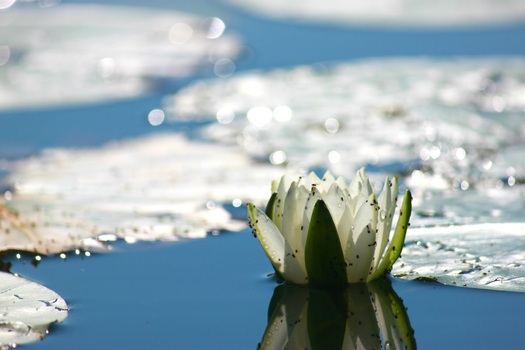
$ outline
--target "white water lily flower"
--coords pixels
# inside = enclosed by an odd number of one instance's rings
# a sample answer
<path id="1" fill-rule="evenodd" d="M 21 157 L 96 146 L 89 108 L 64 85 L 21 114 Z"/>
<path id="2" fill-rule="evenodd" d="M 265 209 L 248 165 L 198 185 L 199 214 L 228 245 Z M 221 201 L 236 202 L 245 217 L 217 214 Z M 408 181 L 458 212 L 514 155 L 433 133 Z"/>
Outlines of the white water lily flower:
<path id="1" fill-rule="evenodd" d="M 328 170 L 321 180 L 312 171 L 307 178 L 300 178 L 297 182 L 284 175 L 278 185 L 275 180 L 272 184 L 272 194 L 265 213 L 252 204 L 248 203 L 248 217 L 254 234 L 259 240 L 276 271 L 288 282 L 296 284 L 343 284 L 370 281 L 379 277 L 389 270 L 400 255 L 403 246 L 411 210 L 411 192 L 406 191 L 396 228 L 391 241 L 389 237 L 398 195 L 397 176 L 391 182 L 387 176 L 381 195 L 376 198 L 363 167 L 357 173 L 348 187 L 342 177 L 335 179 Z"/>

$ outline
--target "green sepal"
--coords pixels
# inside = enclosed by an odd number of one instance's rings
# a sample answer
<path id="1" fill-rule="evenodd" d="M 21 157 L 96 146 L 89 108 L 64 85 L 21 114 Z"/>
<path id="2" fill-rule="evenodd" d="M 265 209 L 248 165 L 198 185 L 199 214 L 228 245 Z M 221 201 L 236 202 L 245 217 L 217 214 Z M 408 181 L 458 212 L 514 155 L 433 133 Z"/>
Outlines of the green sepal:
<path id="1" fill-rule="evenodd" d="M 316 203 L 312 212 L 305 249 L 305 262 L 308 279 L 310 284 L 317 285 L 347 285 L 346 265 L 342 249 L 336 228 L 329 211 L 324 201 L 320 199 Z"/>
<path id="2" fill-rule="evenodd" d="M 412 199 L 411 192 L 407 190 L 404 197 L 396 227 L 392 240 L 389 244 L 379 265 L 375 273 L 368 278 L 369 281 L 376 279 L 385 274 L 385 272 L 390 270 L 401 254 L 403 248 L 412 208 L 411 203 Z"/>
<path id="3" fill-rule="evenodd" d="M 275 222 L 274 217 L 275 201 L 277 197 L 277 192 L 273 192 L 268 202 L 265 210 L 265 214 L 274 222 Z"/>
<path id="4" fill-rule="evenodd" d="M 347 320 L 348 308 L 348 302 L 343 288 L 328 288 L 326 289 L 310 289 L 307 316 L 307 324 L 308 336 L 312 350 L 335 349 L 342 349 L 344 340 Z"/>

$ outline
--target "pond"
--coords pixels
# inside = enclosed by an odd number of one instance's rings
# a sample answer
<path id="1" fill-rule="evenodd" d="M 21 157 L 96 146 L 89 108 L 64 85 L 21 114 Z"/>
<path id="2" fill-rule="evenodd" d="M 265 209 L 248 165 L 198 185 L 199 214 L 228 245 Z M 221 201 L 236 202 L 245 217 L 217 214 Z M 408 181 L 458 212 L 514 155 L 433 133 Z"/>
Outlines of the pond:
<path id="1" fill-rule="evenodd" d="M 254 167 L 282 163 L 268 158 L 270 146 L 285 150 L 289 162 L 318 172 L 332 166 L 349 179 L 357 165 L 366 163 L 373 181 L 380 182 L 384 172 L 400 173 L 402 185 L 421 189 L 419 208 L 413 223 L 417 230 L 454 223 L 466 226 L 479 223 L 523 223 L 522 168 L 516 164 L 510 174 L 505 161 L 521 159 L 511 153 L 523 143 L 522 127 L 523 101 L 516 99 L 512 108 L 505 94 L 513 87 L 505 78 L 519 71 L 519 58 L 525 54 L 525 25 L 522 20 L 451 27 L 379 27 L 375 24 L 346 26 L 292 19 L 274 18 L 237 6 L 235 2 L 178 0 L 173 2 L 149 1 L 147 9 L 184 11 L 200 17 L 218 17 L 226 23 L 225 38 L 245 48 L 238 60 L 231 79 L 205 62 L 191 74 L 178 76 L 148 71 L 144 85 L 133 85 L 135 90 L 125 99 L 109 88 L 106 97 L 90 91 L 92 100 L 72 94 L 64 101 L 50 93 L 51 104 L 25 102 L 0 110 L 0 159 L 10 164 L 25 159 L 46 162 L 41 156 L 51 148 L 65 148 L 74 164 L 75 150 L 90 147 L 95 150 L 110 142 L 127 147 L 125 141 L 160 133 L 183 133 L 191 141 L 203 141 L 222 146 L 228 134 L 236 145 L 235 135 L 246 126 L 236 121 L 218 130 L 213 108 L 226 101 L 236 106 L 239 96 L 231 92 L 237 76 L 250 73 L 262 84 L 275 83 L 274 101 L 286 101 L 298 115 L 322 113 L 322 121 L 339 113 L 338 88 L 345 89 L 345 81 L 375 62 L 366 59 L 386 59 L 377 63 L 379 75 L 387 71 L 382 65 L 393 57 L 401 57 L 397 72 L 405 72 L 406 66 L 426 72 L 427 64 L 440 67 L 439 76 L 474 65 L 486 65 L 501 94 L 490 95 L 492 110 L 479 112 L 492 123 L 486 137 L 483 129 L 486 124 L 464 126 L 464 144 L 439 140 L 442 144 L 433 143 L 432 128 L 425 124 L 423 141 L 415 137 L 410 142 L 422 148 L 421 159 L 405 159 L 405 153 L 390 152 L 393 146 L 386 146 L 391 162 L 380 163 L 367 153 L 345 162 L 342 149 L 354 141 L 343 139 L 344 124 L 323 153 L 341 142 L 344 147 L 323 162 L 315 163 L 317 146 L 309 148 L 299 142 L 302 133 L 310 133 L 314 127 L 292 130 L 259 128 L 259 144 L 267 153 L 247 146 L 251 140 L 244 132 L 244 153 L 256 161 Z M 262 341 L 272 316 L 272 296 L 279 293 L 272 268 L 259 244 L 248 229 L 234 232 L 224 228 L 219 231 L 206 228 L 206 237 L 194 239 L 179 237 L 174 241 L 110 240 L 111 251 L 84 249 L 68 251 L 65 256 L 52 254 L 35 261 L 35 254 L 17 251 L 5 252 L 1 261 L 12 264 L 8 270 L 53 290 L 65 299 L 70 309 L 67 320 L 53 326 L 43 341 L 21 345 L 25 348 L 73 349 L 114 348 L 234 349 L 257 348 Z M 417 345 L 420 349 L 514 349 L 522 347 L 519 328 L 525 309 L 525 293 L 454 287 L 424 280 L 406 281 L 389 276 L 393 290 L 403 301 Z M 157 126 L 147 119 L 150 111 L 166 107 L 166 96 L 177 93 L 205 102 L 195 117 L 187 118 L 180 113 Z M 433 115 L 433 127 L 438 130 L 440 121 L 456 126 L 464 116 L 449 109 L 416 110 L 420 114 Z M 434 157 L 436 145 L 444 153 L 449 144 L 457 162 L 467 151 L 472 163 L 452 169 Z M 500 189 L 512 202 L 466 190 L 470 186 L 482 189 L 489 180 L 502 181 Z M 0 192 L 24 195 L 24 188 L 13 185 L 7 177 L 14 171 L 0 163 L 0 177 L 5 179 Z M 466 184 L 451 177 L 431 178 L 435 187 L 422 185 L 426 172 L 465 175 Z M 245 204 L 234 208 L 223 195 L 223 206 L 238 220 L 246 221 Z M 419 235 L 407 251 L 407 259 L 419 255 L 418 246 L 432 247 L 434 236 L 427 243 Z M 489 61 L 494 55 L 519 57 L 515 72 L 512 64 Z M 442 180 L 459 190 L 440 197 L 442 189 L 434 184 Z M 362 89 L 380 86 L 387 92 L 390 88 L 364 72 L 371 83 Z M 455 56 L 468 57 L 463 66 L 447 66 Z M 506 173 L 481 176 L 480 168 L 499 171 L 498 165 Z M 56 8 L 72 4 L 98 4 L 93 2 L 63 0 Z M 209 96 L 199 90 L 199 82 L 206 79 L 208 91 L 216 91 Z M 400 95 L 422 89 L 423 85 L 406 88 L 403 81 Z M 471 99 L 468 104 L 482 110 L 486 100 Z M 378 135 L 373 142 L 388 145 L 389 136 Z M 86 168 L 80 166 L 70 173 L 81 179 Z M 286 80 L 298 93 L 278 89 Z M 112 197 L 116 201 L 137 200 L 119 193 Z M 477 152 L 468 148 L 491 142 L 491 146 Z M 443 254 L 456 237 L 435 249 Z M 332 72 L 330 64 L 317 65 L 329 61 L 342 61 Z M 406 74 L 392 72 L 393 79 L 405 80 Z M 302 75 L 306 66 L 321 74 Z M 396 119 L 395 106 L 389 112 L 389 122 Z M 484 259 L 470 265 L 481 271 Z M 145 7 L 141 1 L 129 1 L 125 4 Z M 453 77 L 447 77 L 444 82 L 455 88 Z M 362 132 L 368 127 L 355 124 L 348 123 Z M 361 101 L 353 95 L 352 103 L 360 108 Z M 119 1 L 98 1 L 105 4 L 122 5 Z M 498 164 L 496 154 L 501 151 L 503 161 Z M 94 198 L 78 191 L 78 198 Z M 190 182 L 191 190 L 198 192 L 198 185 Z M 334 110 L 326 109 L 324 103 L 333 103 Z M 32 174 L 19 172 L 26 177 L 30 183 Z M 109 219 L 95 212 L 99 221 Z M 523 239 L 518 235 L 516 246 L 520 247 Z M 470 197 L 463 199 L 457 193 L 467 193 Z M 434 162 L 425 168 L 425 158 Z M 525 258 L 517 253 L 516 263 Z M 297 99 L 302 93 L 309 101 Z M 294 141 L 278 143 L 287 137 Z M 146 186 L 157 186 L 151 179 Z M 416 131 L 418 121 L 411 120 Z M 330 134 L 330 124 L 323 129 Z M 289 76 L 297 72 L 292 83 Z"/>
<path id="2" fill-rule="evenodd" d="M 121 242 L 115 245 L 117 252 L 82 257 L 69 252 L 66 261 L 54 257 L 44 258 L 36 268 L 30 264 L 31 256 L 8 259 L 14 263 L 11 270 L 59 292 L 68 302 L 71 310 L 67 320 L 52 327 L 49 335 L 41 342 L 24 345 L 24 348 L 69 349 L 111 348 L 236 349 L 256 348 L 266 329 L 269 302 L 277 285 L 274 279 L 266 276 L 272 269 L 257 242 L 247 230 L 238 233 L 224 232 L 217 236 L 171 244 L 163 243 L 136 243 L 132 245 Z M 491 349 L 498 348 L 515 349 L 520 347 L 520 321 L 525 310 L 525 294 L 451 287 L 429 282 L 411 281 L 400 281 L 393 279 L 393 288 L 403 301 L 408 313 L 418 347 L 422 349 Z"/>

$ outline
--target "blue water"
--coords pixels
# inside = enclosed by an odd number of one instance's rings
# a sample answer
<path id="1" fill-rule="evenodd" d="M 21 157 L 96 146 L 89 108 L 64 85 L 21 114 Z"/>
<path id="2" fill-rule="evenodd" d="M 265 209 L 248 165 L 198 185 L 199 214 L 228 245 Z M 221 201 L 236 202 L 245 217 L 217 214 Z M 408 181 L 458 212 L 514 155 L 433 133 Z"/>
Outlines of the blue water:
<path id="1" fill-rule="evenodd" d="M 11 270 L 48 287 L 65 298 L 71 309 L 68 319 L 62 324 L 53 326 L 49 335 L 44 341 L 23 346 L 28 349 L 149 348 L 196 349 L 255 349 L 266 328 L 268 304 L 276 285 L 273 279 L 266 277 L 271 267 L 258 243 L 247 230 L 239 233 L 225 233 L 203 239 L 172 243 L 138 243 L 131 245 L 121 242 L 114 244 L 117 252 L 84 256 L 69 253 L 66 262 L 57 257 L 45 257 L 36 268 L 30 263 L 32 256 L 26 253 L 19 261 L 10 253 L 2 259 L 13 263 Z M 245 44 L 253 49 L 256 56 L 250 64 L 238 66 L 238 71 L 250 69 L 264 69 L 316 62 L 386 56 L 525 55 L 525 23 L 493 28 L 433 31 L 429 30 L 394 31 L 295 24 L 257 18 L 214 1 L 179 0 L 175 1 L 99 1 L 98 2 L 185 10 L 208 16 L 218 16 L 226 22 L 229 31 L 240 33 Z M 525 307 L 525 293 L 510 293 L 457 288 L 422 282 L 404 282 L 393 280 L 393 287 L 406 304 L 419 349 L 513 349 L 524 348 L 520 337 Z M 100 104 L 36 110 L 25 109 L 0 113 L 0 158 L 16 159 L 29 156 L 49 147 L 93 147 L 112 141 L 160 131 L 173 130 L 190 132 L 199 126 L 195 123 L 153 126 L 146 122 L 148 112 L 161 106 L 161 97 L 188 84 L 188 80 L 161 82 L 150 95 L 134 99 Z M 61 3 L 85 2 L 65 0 Z"/>
<path id="2" fill-rule="evenodd" d="M 45 285 L 65 298 L 71 309 L 68 319 L 61 324 L 53 326 L 47 338 L 37 343 L 25 345 L 24 348 L 45 349 L 91 349 L 95 348 L 132 349 L 255 349 L 261 340 L 267 324 L 267 308 L 277 283 L 266 275 L 273 270 L 259 244 L 246 229 L 238 233 L 225 233 L 207 238 L 175 243 L 139 243 L 132 245 L 116 243 L 116 252 L 81 257 L 69 252 L 66 262 L 57 257 L 44 258 L 36 268 L 30 263 L 31 255 L 25 255 L 21 260 L 9 259 L 13 264 L 11 271 Z M 498 292 L 445 286 L 436 283 L 392 280 L 394 289 L 405 302 L 419 349 L 520 349 L 523 345 L 520 336 L 525 306 L 525 293 Z"/>

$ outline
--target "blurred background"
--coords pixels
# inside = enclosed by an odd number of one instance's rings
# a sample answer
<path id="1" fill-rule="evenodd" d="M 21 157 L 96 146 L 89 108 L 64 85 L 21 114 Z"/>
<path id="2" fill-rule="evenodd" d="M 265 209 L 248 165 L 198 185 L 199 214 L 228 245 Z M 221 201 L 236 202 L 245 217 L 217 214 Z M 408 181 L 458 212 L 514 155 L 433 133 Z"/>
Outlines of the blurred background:
<path id="1" fill-rule="evenodd" d="M 422 223 L 486 221 L 519 221 L 523 207 L 522 190 L 507 190 L 523 181 L 524 146 L 525 75 L 524 71 L 525 7 L 521 1 L 374 1 L 367 5 L 335 1 L 320 2 L 190 1 L 108 1 L 3 1 L 0 16 L 0 117 L 0 168 L 7 197 L 33 201 L 60 195 L 66 206 L 76 202 L 113 205 L 116 196 L 131 205 L 111 210 L 157 212 L 194 213 L 209 203 L 261 203 L 267 196 L 268 181 L 282 173 L 303 174 L 311 170 L 329 170 L 350 179 L 357 169 L 365 165 L 376 189 L 380 189 L 386 174 L 402 176 L 402 186 L 409 185 L 416 194 L 416 204 Z M 118 143 L 145 134 L 174 132 L 186 140 L 174 153 L 157 151 L 171 147 L 168 140 L 149 141 L 150 146 L 133 146 L 150 154 L 137 153 Z M 195 141 L 216 146 L 202 151 L 209 159 L 182 160 Z M 107 145 L 90 156 L 107 160 L 91 163 L 74 149 Z M 204 169 L 205 176 L 183 176 L 173 169 L 175 162 L 183 162 L 187 174 Z M 236 155 L 239 163 L 227 165 L 212 161 L 224 154 Z M 182 209 L 168 209 L 176 196 Z M 183 182 L 188 195 L 175 195 Z M 227 167 L 240 169 L 233 178 Z M 158 203 L 142 208 L 145 199 Z M 58 155 L 55 148 L 68 148 Z M 110 153 L 127 152 L 127 157 Z M 157 157 L 164 157 L 146 168 Z"/>

